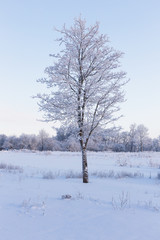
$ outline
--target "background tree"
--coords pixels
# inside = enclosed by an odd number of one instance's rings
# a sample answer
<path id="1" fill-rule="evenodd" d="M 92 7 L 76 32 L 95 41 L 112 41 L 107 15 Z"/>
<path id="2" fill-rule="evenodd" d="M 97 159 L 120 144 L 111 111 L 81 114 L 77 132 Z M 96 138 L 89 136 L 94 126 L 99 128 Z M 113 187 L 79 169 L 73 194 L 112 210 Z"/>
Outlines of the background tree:
<path id="1" fill-rule="evenodd" d="M 137 126 L 137 134 L 139 142 L 139 150 L 142 152 L 144 150 L 144 146 L 146 139 L 147 141 L 148 133 L 148 129 L 142 124 L 141 124 Z"/>
<path id="2" fill-rule="evenodd" d="M 5 141 L 6 141 L 7 137 L 6 135 L 2 134 L 0 136 L 0 151 L 3 150 L 3 146 Z"/>
<path id="3" fill-rule="evenodd" d="M 44 129 L 43 129 L 39 131 L 38 140 L 39 140 L 38 143 L 38 149 L 41 151 L 47 150 L 46 147 L 47 141 L 49 137 L 48 133 L 46 133 Z"/>
<path id="4" fill-rule="evenodd" d="M 130 147 L 129 151 L 131 152 L 135 152 L 137 147 L 137 143 L 138 145 L 137 140 L 138 142 L 137 137 L 137 128 L 136 124 L 132 124 L 130 125 L 129 138 L 129 143 Z"/>
<path id="5" fill-rule="evenodd" d="M 45 69 L 47 77 L 39 80 L 38 81 L 46 84 L 49 89 L 51 89 L 50 93 L 43 94 L 39 94 L 36 96 L 39 100 L 39 106 L 41 111 L 44 111 L 44 119 L 47 121 L 60 121 L 64 125 L 73 124 L 77 123 L 78 131 L 78 137 L 82 153 L 82 160 L 83 180 L 84 184 L 88 182 L 88 174 L 87 157 L 86 152 L 89 139 L 98 126 L 103 126 L 116 120 L 115 114 L 119 109 L 119 103 L 124 102 L 124 95 L 122 88 L 126 82 L 125 79 L 126 73 L 120 70 L 116 71 L 120 67 L 119 60 L 123 54 L 109 46 L 109 41 L 106 35 L 99 34 L 99 25 L 97 22 L 95 25 L 87 27 L 85 21 L 80 18 L 74 20 L 74 25 L 68 29 L 64 26 L 62 29 L 57 31 L 61 34 L 61 38 L 57 40 L 63 47 L 63 48 L 58 55 L 53 54 L 51 55 L 55 60 L 52 66 Z"/>

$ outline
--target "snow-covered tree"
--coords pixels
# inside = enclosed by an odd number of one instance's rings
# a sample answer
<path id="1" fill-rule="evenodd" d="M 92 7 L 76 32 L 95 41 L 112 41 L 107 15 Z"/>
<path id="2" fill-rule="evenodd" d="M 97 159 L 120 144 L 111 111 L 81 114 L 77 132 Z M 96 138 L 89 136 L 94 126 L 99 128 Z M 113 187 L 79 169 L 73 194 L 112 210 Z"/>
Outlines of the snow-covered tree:
<path id="1" fill-rule="evenodd" d="M 120 135 L 120 141 L 124 148 L 124 151 L 128 151 L 129 143 L 129 139 L 130 137 L 128 132 L 127 131 L 123 131 Z"/>
<path id="2" fill-rule="evenodd" d="M 17 144 L 18 146 L 17 142 L 18 143 L 17 139 L 18 140 L 16 136 L 11 136 L 6 138 L 2 147 L 2 149 L 8 150 L 11 149 L 17 149 Z"/>
<path id="3" fill-rule="evenodd" d="M 38 140 L 39 140 L 38 143 L 38 150 L 42 151 L 49 150 L 47 149 L 46 148 L 47 141 L 49 137 L 48 133 L 46 133 L 44 129 L 43 129 L 39 131 Z"/>
<path id="4" fill-rule="evenodd" d="M 137 135 L 137 128 L 136 124 L 132 124 L 130 125 L 129 138 L 129 147 L 130 145 L 129 151 L 131 152 L 135 152 L 137 149 L 138 142 Z"/>
<path id="5" fill-rule="evenodd" d="M 154 138 L 152 141 L 152 146 L 151 150 L 159 152 L 157 151 L 160 151 L 160 135 L 158 138 Z"/>
<path id="6" fill-rule="evenodd" d="M 105 152 L 107 150 L 112 150 L 114 149 L 114 145 L 118 143 L 119 143 L 119 137 L 121 128 L 119 127 L 111 127 L 113 128 L 103 129 L 101 131 L 102 136 L 103 134 L 103 140 L 102 140 L 104 144 L 104 148 Z"/>
<path id="7" fill-rule="evenodd" d="M 47 121 L 60 121 L 63 125 L 67 125 L 71 123 L 77 124 L 78 130 L 78 137 L 82 153 L 82 160 L 83 182 L 88 184 L 88 174 L 87 157 L 86 152 L 89 139 L 98 126 L 105 126 L 109 123 L 114 121 L 119 117 L 114 114 L 119 110 L 119 104 L 124 101 L 124 93 L 122 88 L 127 81 L 125 79 L 126 73 L 119 69 L 120 65 L 119 61 L 123 54 L 122 52 L 114 50 L 109 44 L 108 36 L 99 33 L 99 24 L 97 23 L 92 26 L 86 26 L 86 21 L 80 18 L 75 19 L 73 26 L 70 28 L 63 27 L 62 30 L 58 30 L 62 37 L 57 41 L 62 45 L 62 49 L 58 55 L 53 54 L 51 55 L 55 60 L 52 66 L 45 69 L 47 77 L 39 80 L 38 81 L 47 85 L 48 90 L 51 89 L 50 93 L 42 94 L 37 94 L 38 102 L 40 110 L 44 112 L 44 119 Z"/>
<path id="8" fill-rule="evenodd" d="M 148 135 L 148 129 L 142 124 L 141 124 L 137 126 L 137 133 L 139 144 L 139 149 L 142 153 L 144 146 L 146 139 L 147 141 Z"/>
<path id="9" fill-rule="evenodd" d="M 2 147 L 7 138 L 7 136 L 3 134 L 1 134 L 0 137 L 0 151 L 3 150 L 3 147 Z"/>

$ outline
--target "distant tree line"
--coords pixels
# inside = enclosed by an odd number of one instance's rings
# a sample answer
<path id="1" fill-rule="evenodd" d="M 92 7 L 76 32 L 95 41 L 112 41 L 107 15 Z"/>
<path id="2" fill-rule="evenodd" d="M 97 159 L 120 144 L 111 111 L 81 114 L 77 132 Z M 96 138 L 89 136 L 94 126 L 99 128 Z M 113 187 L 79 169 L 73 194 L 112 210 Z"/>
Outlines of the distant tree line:
<path id="1" fill-rule="evenodd" d="M 131 152 L 154 151 L 160 151 L 160 136 L 154 139 L 150 138 L 148 134 L 148 129 L 144 125 L 140 125 L 132 124 L 130 127 L 129 131 L 122 131 L 121 128 L 115 128 L 105 129 L 99 128 L 92 136 L 88 144 L 88 151 L 103 151 L 126 152 Z M 51 137 L 43 130 L 40 131 L 38 135 L 23 134 L 19 137 L 13 136 L 8 136 L 1 134 L 0 137 L 0 150 L 9 150 L 13 149 L 17 150 L 26 149 L 30 150 L 47 151 L 80 151 L 80 147 L 79 142 L 77 138 L 77 131 L 76 127 L 72 126 L 66 127 L 60 127 L 57 131 L 57 135 L 52 137 Z"/>

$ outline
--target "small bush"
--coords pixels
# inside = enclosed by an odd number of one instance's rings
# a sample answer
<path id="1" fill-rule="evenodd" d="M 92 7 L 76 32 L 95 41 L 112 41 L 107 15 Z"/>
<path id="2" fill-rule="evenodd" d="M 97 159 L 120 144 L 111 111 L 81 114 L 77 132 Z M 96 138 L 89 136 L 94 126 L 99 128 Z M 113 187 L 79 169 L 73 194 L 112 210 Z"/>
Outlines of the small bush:
<path id="1" fill-rule="evenodd" d="M 151 200 L 146 200 L 148 201 L 138 201 L 138 207 L 142 207 L 148 210 L 159 212 L 160 212 L 160 205 L 156 203 Z"/>
<path id="2" fill-rule="evenodd" d="M 91 172 L 91 176 L 94 176 L 100 178 L 139 178 L 137 177 L 141 178 L 145 176 L 142 173 L 138 172 L 134 172 L 134 173 L 123 171 L 115 173 L 113 170 L 109 170 L 111 171 L 106 172 L 108 171 L 97 171 Z"/>
<path id="3" fill-rule="evenodd" d="M 67 194 L 63 195 L 62 194 L 61 199 L 71 199 L 73 197 L 71 195 Z"/>
<path id="4" fill-rule="evenodd" d="M 148 164 L 150 166 L 148 167 L 156 168 L 160 168 L 160 164 L 159 163 L 152 160 L 150 160 Z"/>
<path id="5" fill-rule="evenodd" d="M 57 174 L 55 174 L 51 171 L 50 171 L 43 173 L 43 179 L 55 179 L 57 176 Z"/>
<path id="6" fill-rule="evenodd" d="M 116 178 L 127 178 L 125 177 L 129 178 L 133 178 L 133 174 L 129 172 L 121 171 L 123 172 L 119 172 L 116 174 Z"/>
<path id="7" fill-rule="evenodd" d="M 107 172 L 105 171 L 99 171 L 91 172 L 91 176 L 94 176 L 100 178 L 112 178 L 116 175 L 115 174 L 113 170 L 111 170 Z"/>
<path id="8" fill-rule="evenodd" d="M 72 170 L 67 172 L 66 171 L 65 176 L 67 178 L 82 178 L 82 173 L 74 172 Z"/>
<path id="9" fill-rule="evenodd" d="M 4 170 L 8 172 L 17 172 L 22 173 L 23 172 L 23 168 L 21 168 L 21 167 L 9 164 L 9 165 L 4 163 L 0 163 L 0 169 L 3 170 Z"/>
<path id="10" fill-rule="evenodd" d="M 130 199 L 129 194 L 127 191 L 126 193 L 122 191 L 122 193 L 117 197 L 119 198 L 116 198 L 112 197 L 112 205 L 115 210 L 124 210 L 125 208 L 129 208 L 130 206 Z"/>
<path id="11" fill-rule="evenodd" d="M 37 213 L 38 213 L 43 216 L 44 216 L 46 207 L 46 205 L 44 201 L 40 202 L 32 202 L 30 198 L 28 199 L 23 201 L 21 205 L 22 212 L 26 214 L 31 214 L 32 217 L 32 214 Z"/>
<path id="12" fill-rule="evenodd" d="M 141 173 L 139 172 L 134 172 L 134 173 L 122 171 L 123 172 L 119 172 L 116 174 L 116 178 L 139 178 L 137 177 L 141 178 L 145 176 Z"/>
<path id="13" fill-rule="evenodd" d="M 133 177 L 137 177 L 142 178 L 144 177 L 144 174 L 139 172 L 135 172 L 134 174 L 133 172 Z"/>
<path id="14" fill-rule="evenodd" d="M 117 165 L 121 167 L 124 167 L 128 165 L 128 163 L 127 159 L 118 159 L 117 161 Z"/>
<path id="15" fill-rule="evenodd" d="M 159 174 L 158 172 L 157 177 L 160 181 L 160 173 Z"/>
<path id="16" fill-rule="evenodd" d="M 85 199 L 84 198 L 84 197 L 82 193 L 79 192 L 77 193 L 75 198 L 79 200 Z"/>

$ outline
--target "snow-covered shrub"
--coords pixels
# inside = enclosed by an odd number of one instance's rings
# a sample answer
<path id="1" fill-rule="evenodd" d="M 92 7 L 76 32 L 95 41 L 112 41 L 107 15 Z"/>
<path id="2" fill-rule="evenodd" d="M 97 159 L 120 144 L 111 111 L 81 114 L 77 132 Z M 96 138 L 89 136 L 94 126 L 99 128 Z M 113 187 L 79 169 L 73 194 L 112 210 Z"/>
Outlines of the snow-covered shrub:
<path id="1" fill-rule="evenodd" d="M 82 178 L 82 173 L 78 172 L 74 172 L 71 170 L 65 173 L 65 175 L 66 178 Z"/>
<path id="2" fill-rule="evenodd" d="M 73 197 L 69 194 L 64 194 L 66 195 L 62 195 L 61 198 L 64 199 L 71 199 Z"/>
<path id="3" fill-rule="evenodd" d="M 80 192 L 78 192 L 75 197 L 75 199 L 81 200 L 79 199 L 84 199 L 84 197 L 82 193 Z"/>
<path id="4" fill-rule="evenodd" d="M 91 176 L 94 176 L 100 178 L 111 178 L 115 177 L 115 174 L 113 170 L 109 170 L 111 171 L 106 172 L 108 171 L 97 171 L 91 172 Z"/>
<path id="5" fill-rule="evenodd" d="M 160 173 L 159 174 L 158 172 L 157 177 L 160 181 Z"/>
<path id="6" fill-rule="evenodd" d="M 18 166 L 12 165 L 10 164 L 0 163 L 0 170 L 6 170 L 8 172 L 17 172 L 22 173 L 23 172 L 23 168 L 22 168 Z"/>
<path id="7" fill-rule="evenodd" d="M 150 159 L 148 165 L 150 166 L 148 167 L 156 168 L 160 168 L 160 163 L 158 162 L 156 162 Z"/>
<path id="8" fill-rule="evenodd" d="M 130 206 L 130 197 L 128 192 L 125 193 L 123 190 L 121 194 L 118 195 L 120 196 L 116 197 L 118 198 L 112 197 L 112 205 L 115 210 L 124 210 L 125 208 L 129 208 Z"/>
<path id="9" fill-rule="evenodd" d="M 43 179 L 53 179 L 57 178 L 60 174 L 59 172 L 54 172 L 54 173 L 51 171 L 47 171 L 49 172 L 44 172 L 43 175 Z"/>
<path id="10" fill-rule="evenodd" d="M 122 172 L 118 172 L 116 175 L 116 178 L 143 178 L 144 176 L 145 175 L 139 172 L 137 172 L 131 173 L 133 172 L 120 171 Z"/>
<path id="11" fill-rule="evenodd" d="M 22 211 L 25 214 L 29 214 L 31 215 L 37 213 L 35 214 L 39 213 L 39 214 L 44 216 L 45 213 L 46 205 L 44 201 L 39 202 L 35 201 L 37 202 L 32 202 L 32 201 L 29 197 L 29 199 L 23 201 L 21 205 Z"/>
<path id="12" fill-rule="evenodd" d="M 126 158 L 119 158 L 117 161 L 118 166 L 123 167 L 128 165 L 128 162 Z"/>

